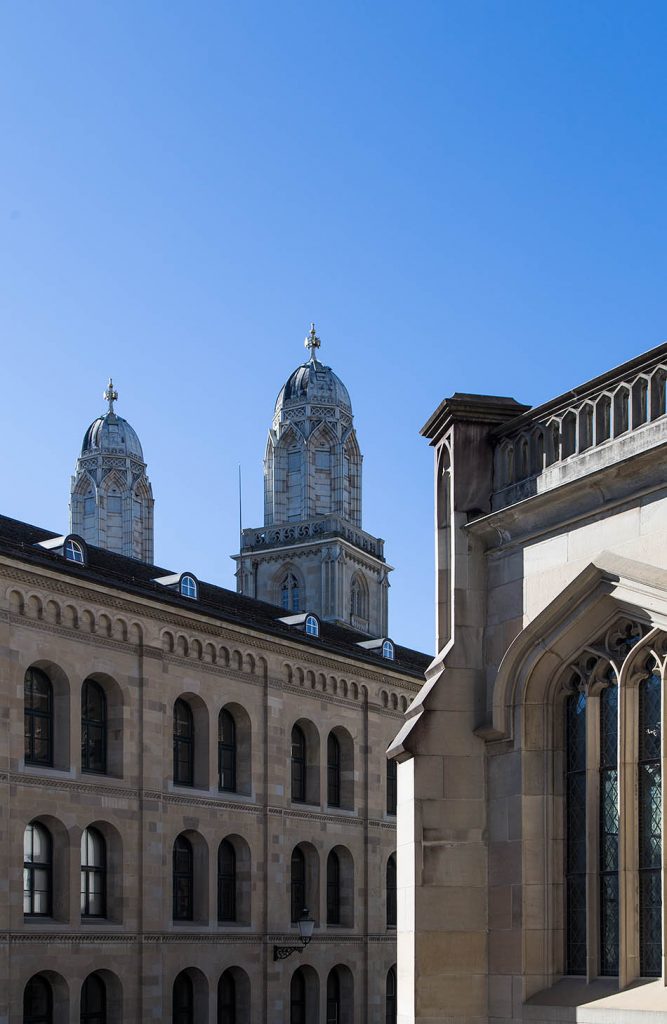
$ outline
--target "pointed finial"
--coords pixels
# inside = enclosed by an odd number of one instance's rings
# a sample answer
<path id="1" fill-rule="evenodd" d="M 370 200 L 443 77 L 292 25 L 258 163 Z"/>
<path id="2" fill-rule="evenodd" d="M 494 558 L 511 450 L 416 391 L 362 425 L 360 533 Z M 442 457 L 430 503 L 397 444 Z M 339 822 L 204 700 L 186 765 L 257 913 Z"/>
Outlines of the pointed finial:
<path id="1" fill-rule="evenodd" d="M 110 376 L 107 388 L 103 394 L 104 399 L 109 402 L 109 413 L 113 414 L 114 412 L 113 403 L 118 400 L 118 392 L 114 388 L 112 379 Z"/>
<path id="2" fill-rule="evenodd" d="M 313 362 L 316 359 L 315 350 L 319 348 L 321 344 L 321 342 L 315 331 L 315 326 L 314 322 L 311 322 L 311 329 L 304 342 L 305 347 L 309 349 L 310 353 L 310 358 Z"/>

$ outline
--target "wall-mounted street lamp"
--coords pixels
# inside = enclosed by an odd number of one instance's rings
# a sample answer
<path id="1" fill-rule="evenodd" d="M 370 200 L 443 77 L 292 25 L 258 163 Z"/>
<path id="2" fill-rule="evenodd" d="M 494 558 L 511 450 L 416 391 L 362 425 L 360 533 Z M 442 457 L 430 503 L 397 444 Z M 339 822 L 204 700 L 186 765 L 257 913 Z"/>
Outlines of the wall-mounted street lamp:
<path id="1" fill-rule="evenodd" d="M 311 940 L 315 922 L 309 915 L 308 908 L 304 908 L 298 922 L 299 935 L 301 940 L 302 946 L 282 946 L 274 945 L 273 956 L 274 961 L 282 960 L 288 957 L 294 952 L 302 952 Z"/>

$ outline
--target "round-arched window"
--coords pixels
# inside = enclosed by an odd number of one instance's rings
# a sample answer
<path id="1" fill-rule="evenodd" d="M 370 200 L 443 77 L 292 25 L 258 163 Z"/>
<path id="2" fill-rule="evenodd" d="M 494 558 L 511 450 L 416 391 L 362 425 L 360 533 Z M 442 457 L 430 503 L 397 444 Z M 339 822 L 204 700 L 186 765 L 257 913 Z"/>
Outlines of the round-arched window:
<path id="1" fill-rule="evenodd" d="M 85 558 L 83 549 L 81 544 L 70 538 L 65 543 L 64 551 L 65 559 L 76 563 L 85 564 Z"/>
<path id="2" fill-rule="evenodd" d="M 181 577 L 180 586 L 180 591 L 181 595 L 191 599 L 196 600 L 198 595 L 197 588 L 197 581 L 190 575 L 185 575 Z"/>
<path id="3" fill-rule="evenodd" d="M 312 636 L 319 637 L 319 623 L 317 619 L 314 615 L 307 615 L 305 622 L 305 630 L 307 634 Z"/>

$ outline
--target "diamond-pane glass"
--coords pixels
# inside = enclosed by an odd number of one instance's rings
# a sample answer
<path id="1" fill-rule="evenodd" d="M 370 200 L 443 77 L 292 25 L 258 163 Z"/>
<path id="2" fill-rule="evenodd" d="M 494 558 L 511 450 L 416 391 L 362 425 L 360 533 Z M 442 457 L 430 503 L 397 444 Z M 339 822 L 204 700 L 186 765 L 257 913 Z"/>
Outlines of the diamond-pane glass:
<path id="1" fill-rule="evenodd" d="M 573 694 L 567 698 L 566 705 L 566 908 L 567 915 L 566 936 L 566 957 L 568 974 L 586 974 L 586 753 L 586 699 L 584 694 Z"/>
<path id="2" fill-rule="evenodd" d="M 615 677 L 610 673 L 609 684 L 602 692 L 600 699 L 600 804 L 599 813 L 600 825 L 599 848 L 600 898 L 600 971 L 602 975 L 617 975 L 619 966 L 618 953 L 619 922 L 618 917 L 618 836 L 619 824 L 618 801 L 617 742 L 618 730 L 618 689 L 615 683 Z"/>
<path id="3" fill-rule="evenodd" d="M 662 927 L 661 864 L 662 853 L 661 746 L 661 677 L 654 671 L 639 686 L 639 741 L 638 778 L 639 813 L 639 902 L 640 946 L 640 974 L 645 977 L 659 976 L 661 972 L 662 949 L 661 934 Z"/>

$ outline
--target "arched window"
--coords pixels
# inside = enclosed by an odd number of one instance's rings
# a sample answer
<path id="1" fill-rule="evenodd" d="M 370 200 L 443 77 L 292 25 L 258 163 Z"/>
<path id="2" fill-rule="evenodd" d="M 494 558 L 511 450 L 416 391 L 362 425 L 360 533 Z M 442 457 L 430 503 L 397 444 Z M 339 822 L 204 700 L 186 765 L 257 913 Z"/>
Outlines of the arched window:
<path id="1" fill-rule="evenodd" d="M 305 802 L 306 796 L 306 742 L 304 732 L 298 725 L 294 725 L 291 734 L 291 801 Z"/>
<path id="2" fill-rule="evenodd" d="M 85 564 L 84 552 L 80 543 L 70 538 L 65 542 L 64 551 L 65 559 L 76 563 Z"/>
<path id="3" fill-rule="evenodd" d="M 600 824 L 599 859 L 600 891 L 600 975 L 617 976 L 619 972 L 619 905 L 618 844 L 619 822 L 617 748 L 618 730 L 618 689 L 613 671 L 608 674 L 609 685 L 601 692 L 600 699 L 599 820 Z"/>
<path id="4" fill-rule="evenodd" d="M 395 928 L 397 923 L 396 862 L 395 854 L 391 854 L 387 862 L 386 871 L 386 924 L 388 928 Z"/>
<path id="5" fill-rule="evenodd" d="M 300 611 L 300 590 L 298 581 L 294 574 L 288 573 L 283 579 L 280 588 L 280 602 L 283 609 L 295 612 Z"/>
<path id="6" fill-rule="evenodd" d="M 367 619 L 368 615 L 367 598 L 367 593 L 365 584 L 362 578 L 358 574 L 353 577 L 351 584 L 350 598 L 351 616 L 355 618 Z"/>
<path id="7" fill-rule="evenodd" d="M 90 827 L 82 831 L 81 842 L 81 917 L 106 917 L 106 846 L 104 838 L 97 829 Z"/>
<path id="8" fill-rule="evenodd" d="M 327 860 L 327 923 L 331 925 L 338 925 L 341 923 L 340 876 L 340 864 L 339 857 L 333 849 L 329 854 Z"/>
<path id="9" fill-rule="evenodd" d="M 397 1024 L 397 978 L 395 966 L 392 966 L 387 973 L 386 984 L 385 1020 L 386 1024 Z"/>
<path id="10" fill-rule="evenodd" d="M 341 807 L 341 753 L 340 744 L 335 734 L 331 731 L 328 736 L 327 747 L 327 801 L 330 806 L 335 807 Z"/>
<path id="11" fill-rule="evenodd" d="M 24 989 L 23 1000 L 23 1024 L 53 1024 L 53 995 L 50 983 L 42 975 L 35 975 L 27 983 Z"/>
<path id="12" fill-rule="evenodd" d="M 341 989 L 338 971 L 334 968 L 329 973 L 327 981 L 327 1005 L 326 1024 L 341 1024 Z"/>
<path id="13" fill-rule="evenodd" d="M 290 879 L 291 889 L 291 922 L 298 922 L 306 905 L 306 865 L 305 856 L 302 850 L 297 847 L 292 851 L 291 862 L 291 875 Z"/>
<path id="14" fill-rule="evenodd" d="M 219 713 L 218 744 L 218 755 L 219 789 L 234 792 L 237 788 L 237 763 L 236 726 L 234 716 L 224 707 Z"/>
<path id="15" fill-rule="evenodd" d="M 299 967 L 292 976 L 290 988 L 290 1024 L 308 1024 L 306 1016 L 307 1005 L 306 1004 L 306 983 L 303 970 Z"/>
<path id="16" fill-rule="evenodd" d="M 88 678 L 83 684 L 81 699 L 82 703 L 81 720 L 81 760 L 82 772 L 106 773 L 107 767 L 107 704 L 105 694 L 100 684 Z"/>
<path id="17" fill-rule="evenodd" d="M 197 581 L 190 575 L 182 575 L 180 583 L 180 591 L 181 595 L 191 599 L 196 600 L 198 595 Z"/>
<path id="18" fill-rule="evenodd" d="M 192 921 L 194 914 L 194 897 L 193 852 L 191 843 L 185 836 L 179 835 L 174 842 L 173 851 L 173 919 L 177 921 Z"/>
<path id="19" fill-rule="evenodd" d="M 41 823 L 31 822 L 26 828 L 24 834 L 24 916 L 50 916 L 52 912 L 52 839 L 48 830 Z"/>
<path id="20" fill-rule="evenodd" d="M 24 713 L 25 763 L 46 766 L 53 766 L 53 687 L 47 675 L 39 669 L 31 668 L 26 671 L 24 682 Z"/>
<path id="21" fill-rule="evenodd" d="M 394 660 L 395 656 L 394 645 L 390 640 L 384 640 L 382 648 L 382 656 L 386 659 L 390 660 Z"/>
<path id="22" fill-rule="evenodd" d="M 661 681 L 658 666 L 652 663 L 649 667 L 650 674 L 639 685 L 638 792 L 639 802 L 639 854 L 638 863 L 639 885 L 639 934 L 640 974 L 645 977 L 660 977 L 662 969 L 662 797 L 661 770 Z"/>
<path id="23" fill-rule="evenodd" d="M 176 978 L 173 985 L 172 1004 L 172 1024 L 194 1024 L 194 990 L 192 980 L 186 971 L 182 971 Z"/>
<path id="24" fill-rule="evenodd" d="M 581 693 L 568 695 L 566 702 L 566 774 L 565 781 L 566 803 L 566 855 L 565 859 L 566 885 L 566 955 L 567 973 L 575 975 L 586 974 L 586 696 Z"/>
<path id="25" fill-rule="evenodd" d="M 317 619 L 314 615 L 307 615 L 305 622 L 305 628 L 306 634 L 317 637 L 319 636 L 319 623 Z"/>
<path id="26" fill-rule="evenodd" d="M 228 840 L 223 840 L 220 844 L 218 851 L 218 921 L 235 921 L 237 916 L 236 903 L 236 854 L 232 843 Z"/>
<path id="27" fill-rule="evenodd" d="M 175 702 L 174 710 L 173 752 L 174 768 L 174 784 L 192 786 L 194 779 L 194 725 L 192 712 L 186 701 L 180 698 Z"/>
<path id="28" fill-rule="evenodd" d="M 386 806 L 387 814 L 396 816 L 397 811 L 397 762 L 392 758 L 388 758 L 386 764 Z"/>
<path id="29" fill-rule="evenodd" d="M 227 970 L 221 975 L 218 985 L 218 1024 L 237 1024 L 236 1003 L 236 985 L 234 977 L 231 971 Z"/>
<path id="30" fill-rule="evenodd" d="M 106 1024 L 107 1018 L 107 999 L 106 986 L 102 978 L 96 972 L 88 976 L 84 982 L 81 993 L 80 1024 Z"/>

